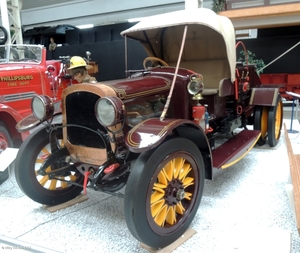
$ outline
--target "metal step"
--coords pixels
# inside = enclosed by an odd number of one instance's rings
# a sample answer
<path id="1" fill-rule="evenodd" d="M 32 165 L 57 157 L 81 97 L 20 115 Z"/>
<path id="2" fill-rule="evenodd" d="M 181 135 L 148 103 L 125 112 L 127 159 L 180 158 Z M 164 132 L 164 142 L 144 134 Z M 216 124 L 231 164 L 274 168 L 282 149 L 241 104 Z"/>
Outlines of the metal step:
<path id="1" fill-rule="evenodd" d="M 259 138 L 261 134 L 259 130 L 243 130 L 228 140 L 220 146 L 212 151 L 212 155 L 213 165 L 214 168 L 223 169 L 229 167 L 237 162 L 243 158 L 254 146 Z"/>

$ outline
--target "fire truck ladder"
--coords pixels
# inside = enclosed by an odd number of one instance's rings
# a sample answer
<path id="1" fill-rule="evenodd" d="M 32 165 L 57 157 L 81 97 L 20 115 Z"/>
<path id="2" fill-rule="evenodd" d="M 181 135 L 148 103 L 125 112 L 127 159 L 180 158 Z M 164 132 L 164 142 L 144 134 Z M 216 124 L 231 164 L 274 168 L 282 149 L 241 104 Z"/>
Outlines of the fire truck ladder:
<path id="1" fill-rule="evenodd" d="M 1 16 L 2 26 L 6 29 L 7 33 L 7 39 L 6 44 L 12 44 L 15 42 L 18 44 L 23 44 L 23 39 L 22 34 L 21 23 L 20 12 L 22 8 L 23 0 L 0 0 Z"/>

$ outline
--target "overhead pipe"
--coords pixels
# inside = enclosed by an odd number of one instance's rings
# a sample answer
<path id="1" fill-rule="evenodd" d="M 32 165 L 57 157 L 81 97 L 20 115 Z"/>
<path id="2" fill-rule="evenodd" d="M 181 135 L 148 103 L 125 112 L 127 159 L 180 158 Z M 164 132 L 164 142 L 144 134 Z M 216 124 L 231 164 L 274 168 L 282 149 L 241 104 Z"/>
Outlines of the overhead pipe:
<path id="1" fill-rule="evenodd" d="M 195 9 L 202 8 L 203 6 L 203 0 L 185 0 L 185 7 L 186 11 L 188 9 Z"/>

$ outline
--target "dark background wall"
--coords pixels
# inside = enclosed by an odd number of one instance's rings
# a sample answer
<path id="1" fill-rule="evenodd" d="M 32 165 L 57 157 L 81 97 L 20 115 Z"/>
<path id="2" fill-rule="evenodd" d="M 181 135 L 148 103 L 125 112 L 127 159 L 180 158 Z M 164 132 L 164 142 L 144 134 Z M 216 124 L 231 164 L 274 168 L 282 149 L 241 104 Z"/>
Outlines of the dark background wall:
<path id="1" fill-rule="evenodd" d="M 76 55 L 86 57 L 86 51 L 91 51 L 91 60 L 98 63 L 99 72 L 96 78 L 99 81 L 123 78 L 126 76 L 125 69 L 125 39 L 120 34 L 120 33 L 134 24 L 129 23 L 96 27 L 92 29 L 82 29 L 68 30 L 66 33 L 66 39 L 62 46 L 57 48 L 53 53 L 48 51 L 47 59 L 59 59 L 60 56 L 74 56 Z M 127 58 L 128 70 L 138 69 L 142 69 L 142 63 L 146 55 L 143 48 L 138 42 L 128 39 L 127 42 Z"/>
<path id="2" fill-rule="evenodd" d="M 112 25 L 102 26 L 82 30 L 78 29 L 66 29 L 64 34 L 58 34 L 53 28 L 38 30 L 37 34 L 25 32 L 24 35 L 26 40 L 36 44 L 40 43 L 48 47 L 50 37 L 53 36 L 57 43 L 61 43 L 62 47 L 57 47 L 56 51 L 52 53 L 48 51 L 47 59 L 59 59 L 59 56 L 72 56 L 77 55 L 85 57 L 87 51 L 91 51 L 91 60 L 97 62 L 99 67 L 99 73 L 96 77 L 98 81 L 125 78 L 125 39 L 119 34 L 124 30 L 132 26 L 132 22 Z M 300 26 L 292 26 L 290 27 L 259 29 L 257 38 L 253 39 L 246 39 L 242 40 L 248 50 L 255 54 L 257 59 L 262 59 L 266 65 L 295 45 L 300 41 Z M 297 46 L 274 63 L 264 69 L 263 73 L 300 73 L 300 45 Z M 127 54 L 128 58 L 128 70 L 141 69 L 143 59 L 147 56 L 141 45 L 137 42 L 129 39 L 127 40 L 128 50 Z M 239 54 L 243 47 L 237 47 L 237 59 L 243 55 Z"/>
<path id="3" fill-rule="evenodd" d="M 271 28 L 258 30 L 258 34 L 256 39 L 248 39 L 242 40 L 248 50 L 255 53 L 257 59 L 262 59 L 266 65 L 290 49 L 298 43 L 299 45 L 294 48 L 272 64 L 264 69 L 263 73 L 300 73 L 300 30 L 300 26 L 290 26 L 292 27 Z M 237 57 L 241 56 L 240 52 L 242 48 L 241 46 L 237 51 Z"/>
<path id="4" fill-rule="evenodd" d="M 59 59 L 59 56 L 72 56 L 76 55 L 86 57 L 86 51 L 91 51 L 91 60 L 98 63 L 99 72 L 96 78 L 99 81 L 117 79 L 123 78 L 126 76 L 125 71 L 125 45 L 124 41 L 112 41 L 110 42 L 103 42 L 91 43 L 76 45 L 65 46 L 57 48 L 53 55 L 53 59 Z M 128 69 L 142 69 L 142 63 L 146 55 L 140 45 L 136 42 L 132 41 L 128 41 Z M 51 58 L 51 53 L 48 51 L 49 59 Z"/>

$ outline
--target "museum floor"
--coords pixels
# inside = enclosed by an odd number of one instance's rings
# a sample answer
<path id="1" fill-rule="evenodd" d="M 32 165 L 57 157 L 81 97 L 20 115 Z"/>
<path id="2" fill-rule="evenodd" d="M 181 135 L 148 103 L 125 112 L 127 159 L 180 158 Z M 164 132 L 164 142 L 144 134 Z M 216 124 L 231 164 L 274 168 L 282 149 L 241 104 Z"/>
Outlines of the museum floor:
<path id="1" fill-rule="evenodd" d="M 289 162 L 283 133 L 277 148 L 271 148 L 267 145 L 261 147 L 257 146 L 239 162 L 233 166 L 225 170 L 214 171 L 214 180 L 205 182 L 203 198 L 196 216 L 190 227 L 197 232 L 184 243 L 172 252 L 176 253 L 189 252 L 218 253 L 247 252 L 251 253 L 264 252 L 295 253 L 300 252 L 300 237 L 297 231 L 293 210 L 289 196 L 293 195 L 289 190 L 290 183 Z M 123 210 L 123 199 L 91 190 L 87 192 L 88 200 L 58 211 L 51 213 L 42 205 L 34 202 L 22 193 L 17 184 L 12 171 L 10 178 L 0 186 L 0 236 L 32 244 L 31 252 L 37 246 L 43 247 L 45 252 L 95 252 L 99 253 L 132 252 L 143 253 L 148 251 L 141 247 L 139 242 L 130 234 L 125 222 Z M 289 133 L 295 153 L 300 145 L 300 133 Z M 11 252 L 14 247 L 0 243 L 0 252 Z M 298 121 L 293 122 L 293 129 L 300 129 Z M 288 130 L 291 121 L 287 118 L 285 122 Z M 19 248 L 19 252 L 23 252 L 24 248 Z"/>

